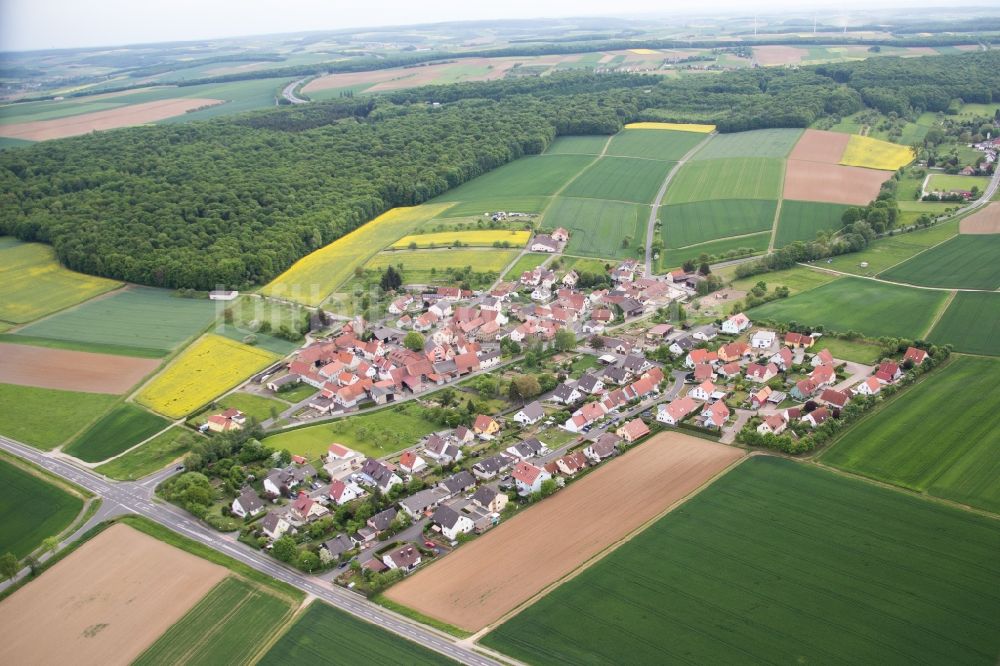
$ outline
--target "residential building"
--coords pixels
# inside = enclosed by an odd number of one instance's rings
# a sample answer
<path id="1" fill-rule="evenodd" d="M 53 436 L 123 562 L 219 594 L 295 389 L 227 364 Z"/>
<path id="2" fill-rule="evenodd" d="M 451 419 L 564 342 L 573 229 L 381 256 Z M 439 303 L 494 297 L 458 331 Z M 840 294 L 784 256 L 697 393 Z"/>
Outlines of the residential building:
<path id="1" fill-rule="evenodd" d="M 421 562 L 421 556 L 419 550 L 412 545 L 406 545 L 401 547 L 383 555 L 382 560 L 385 565 L 391 569 L 400 569 L 405 572 L 409 572 L 415 569 Z"/>
<path id="2" fill-rule="evenodd" d="M 239 496 L 233 502 L 231 508 L 234 515 L 243 518 L 255 516 L 264 510 L 265 506 L 253 489 L 248 487 L 243 489 Z"/>
<path id="3" fill-rule="evenodd" d="M 651 432 L 645 422 L 638 418 L 635 418 L 617 429 L 616 435 L 629 443 L 634 443 Z"/>
<path id="4" fill-rule="evenodd" d="M 533 493 L 540 492 L 542 483 L 547 480 L 551 479 L 551 474 L 542 468 L 523 461 L 516 464 L 512 473 L 513 478 L 516 484 L 518 494 L 522 496 L 527 496 Z"/>
<path id="5" fill-rule="evenodd" d="M 522 425 L 531 425 L 536 423 L 545 417 L 545 413 L 540 402 L 535 401 L 525 406 L 514 415 L 513 419 Z"/>
<path id="6" fill-rule="evenodd" d="M 472 502 L 489 512 L 498 513 L 502 512 L 506 506 L 509 500 L 508 496 L 494 487 L 484 485 L 477 490 L 471 497 Z"/>
<path id="7" fill-rule="evenodd" d="M 662 404 L 658 406 L 657 420 L 670 425 L 676 425 L 679 423 L 696 409 L 697 405 L 691 397 L 686 396 L 675 400 L 667 404 Z"/>
<path id="8" fill-rule="evenodd" d="M 435 512 L 431 518 L 431 523 L 435 524 L 439 526 L 443 535 L 450 540 L 454 540 L 461 534 L 466 534 L 472 532 L 474 527 L 473 521 L 468 517 L 459 513 L 447 506 L 440 506 Z"/>
<path id="9" fill-rule="evenodd" d="M 724 321 L 721 327 L 722 332 L 731 335 L 736 335 L 751 327 L 751 323 L 748 317 L 743 313 L 739 313 L 734 315 L 733 315 Z"/>
<path id="10" fill-rule="evenodd" d="M 278 539 L 291 529 L 291 524 L 282 516 L 273 511 L 267 514 L 260 523 L 261 529 L 264 535 L 268 538 L 272 540 Z"/>

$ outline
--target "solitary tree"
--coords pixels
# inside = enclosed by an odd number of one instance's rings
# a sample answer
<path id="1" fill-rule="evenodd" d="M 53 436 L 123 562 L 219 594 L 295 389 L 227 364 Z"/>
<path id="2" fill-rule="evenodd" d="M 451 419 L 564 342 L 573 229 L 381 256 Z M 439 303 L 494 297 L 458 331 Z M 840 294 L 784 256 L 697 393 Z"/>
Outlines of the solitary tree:
<path id="1" fill-rule="evenodd" d="M 412 351 L 418 352 L 423 350 L 425 342 L 424 336 L 415 331 L 410 331 L 405 335 L 403 342 L 406 347 Z"/>
<path id="2" fill-rule="evenodd" d="M 0 572 L 7 580 L 13 580 L 20 568 L 20 564 L 16 556 L 12 552 L 8 552 L 1 556 L 0 557 Z"/>
<path id="3" fill-rule="evenodd" d="M 556 332 L 554 343 L 556 350 L 561 351 L 568 351 L 574 349 L 576 345 L 576 336 L 569 328 L 562 328 Z"/>

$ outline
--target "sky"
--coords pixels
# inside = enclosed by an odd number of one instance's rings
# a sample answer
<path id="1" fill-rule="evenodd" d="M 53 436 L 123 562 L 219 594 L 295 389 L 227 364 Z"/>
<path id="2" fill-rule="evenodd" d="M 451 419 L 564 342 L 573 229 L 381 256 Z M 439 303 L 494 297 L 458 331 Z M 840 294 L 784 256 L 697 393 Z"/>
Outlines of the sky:
<path id="1" fill-rule="evenodd" d="M 704 12 L 707 6 L 679 0 L 628 0 L 610 4 L 605 0 L 504 0 L 500 2 L 478 2 L 474 0 L 225 0 L 0 0 L 0 51 L 118 45 L 307 31 L 434 22 L 438 21 L 608 15 L 610 10 L 619 16 L 679 14 L 693 9 Z M 795 9 L 797 14 L 816 8 L 842 9 L 881 7 L 947 6 L 956 0 L 802 0 L 713 0 L 709 7 L 716 10 L 761 11 Z M 996 4 L 996 0 L 959 0 L 962 6 Z"/>

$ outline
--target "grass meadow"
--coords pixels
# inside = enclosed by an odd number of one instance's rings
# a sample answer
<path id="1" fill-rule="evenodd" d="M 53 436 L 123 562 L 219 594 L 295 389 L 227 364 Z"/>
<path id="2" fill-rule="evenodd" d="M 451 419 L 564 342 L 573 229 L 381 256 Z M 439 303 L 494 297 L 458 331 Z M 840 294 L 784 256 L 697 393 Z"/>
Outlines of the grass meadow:
<path id="1" fill-rule="evenodd" d="M 683 262 L 688 259 L 697 259 L 702 253 L 710 256 L 721 257 L 724 253 L 740 249 L 750 249 L 756 252 L 762 252 L 766 250 L 769 244 L 771 233 L 768 231 L 748 236 L 710 241 L 681 248 L 667 249 L 660 252 L 660 258 L 657 265 L 661 268 L 656 271 L 660 273 L 680 267 Z"/>
<path id="2" fill-rule="evenodd" d="M 786 158 L 802 134 L 802 129 L 763 129 L 749 131 L 716 135 L 692 157 L 693 161 L 750 157 L 765 158 Z"/>
<path id="3" fill-rule="evenodd" d="M 748 199 L 744 200 L 715 200 L 665 206 L 659 209 L 659 216 L 662 223 L 660 233 L 666 247 L 676 248 L 728 237 L 768 231 L 772 228 L 777 202 L 773 201 Z"/>
<path id="4" fill-rule="evenodd" d="M 770 292 L 778 286 L 786 286 L 792 295 L 807 291 L 826 284 L 838 278 L 835 274 L 813 270 L 800 266 L 735 280 L 731 284 L 731 288 L 742 291 L 748 291 L 761 281 L 765 283 Z"/>
<path id="5" fill-rule="evenodd" d="M 1000 559 L 1000 536 L 995 521 L 821 469 L 772 457 L 750 458 L 597 563 L 566 582 L 488 634 L 481 643 L 530 664 L 778 663 L 993 664 L 1000 644 L 996 618 L 1000 615 Z"/>
<path id="6" fill-rule="evenodd" d="M 401 272 L 405 283 L 430 283 L 447 279 L 446 268 L 462 269 L 470 265 L 475 272 L 500 273 L 521 251 L 514 249 L 464 249 L 412 250 L 387 251 L 375 255 L 365 265 L 365 269 L 381 271 L 391 265 L 397 267 L 402 266 Z"/>
<path id="7" fill-rule="evenodd" d="M 591 163 L 594 158 L 588 155 L 542 155 L 524 157 L 495 169 L 441 195 L 434 199 L 434 203 L 458 201 L 474 201 L 482 199 L 503 199 L 507 197 L 542 196 L 552 196 L 567 182 Z M 511 210 L 508 208 L 501 208 L 497 210 Z"/>
<path id="8" fill-rule="evenodd" d="M 969 353 L 1000 356 L 1000 294 L 985 292 L 956 292 L 954 299 L 928 336 L 930 341 L 940 344 L 952 344 L 957 351 Z"/>
<path id="9" fill-rule="evenodd" d="M 0 383 L 0 434 L 45 450 L 49 450 L 61 445 L 111 407 L 119 398 L 114 395 L 66 391 Z"/>
<path id="10" fill-rule="evenodd" d="M 568 154 L 599 155 L 602 151 L 610 138 L 609 136 L 599 135 L 586 135 L 582 136 L 561 136 L 556 138 L 545 151 L 546 155 L 557 154 Z"/>
<path id="11" fill-rule="evenodd" d="M 636 257 L 636 248 L 644 244 L 646 227 L 650 210 L 649 206 L 602 200 L 560 197 L 554 200 L 544 215 L 543 225 L 546 230 L 564 226 L 570 233 L 570 239 L 565 250 L 567 254 L 611 258 Z"/>
<path id="12" fill-rule="evenodd" d="M 59 534 L 71 524 L 83 508 L 84 503 L 82 499 L 48 482 L 35 473 L 0 456 L 0 554 L 9 552 L 21 559 L 39 546 L 45 538 Z"/>
<path id="13" fill-rule="evenodd" d="M 236 665 L 250 663 L 257 654 L 292 616 L 294 611 L 292 603 L 242 579 L 231 576 L 224 579 L 132 663 L 138 666 L 185 664 L 192 666 Z"/>
<path id="14" fill-rule="evenodd" d="M 279 356 L 265 350 L 248 346 L 217 335 L 209 334 L 202 337 L 186 349 L 137 394 L 136 401 L 170 418 L 180 418 L 190 413 L 280 358 Z"/>
<path id="15" fill-rule="evenodd" d="M 112 478 L 122 480 L 136 480 L 157 471 L 185 454 L 189 449 L 192 442 L 199 436 L 176 425 L 167 430 L 141 446 L 96 468 L 98 472 Z"/>
<path id="16" fill-rule="evenodd" d="M 543 263 L 553 255 L 548 254 L 538 253 L 526 253 L 511 267 L 503 277 L 504 280 L 511 281 L 517 281 L 524 272 L 532 270 Z"/>
<path id="17" fill-rule="evenodd" d="M 98 462 L 120 453 L 151 437 L 169 426 L 170 422 L 133 404 L 123 403 L 114 408 L 77 437 L 62 451 L 87 462 Z"/>
<path id="18" fill-rule="evenodd" d="M 162 356 L 207 327 L 216 316 L 216 304 L 206 299 L 191 299 L 175 297 L 170 291 L 146 287 L 130 287 L 96 300 L 91 301 L 20 329 L 15 335 L 56 340 L 72 343 L 72 347 L 84 351 L 102 351 L 107 344 L 123 350 L 136 349 L 140 354 L 147 350 L 156 351 Z"/>
<path id="19" fill-rule="evenodd" d="M 777 200 L 781 193 L 783 161 L 772 158 L 735 158 L 722 160 L 707 160 L 687 163 L 680 169 L 671 182 L 665 198 L 667 204 L 676 204 L 725 199 L 760 199 Z"/>
<path id="20" fill-rule="evenodd" d="M 748 314 L 753 319 L 793 322 L 808 326 L 823 326 L 828 330 L 841 332 L 858 331 L 870 337 L 893 336 L 913 339 L 921 337 L 928 328 L 947 296 L 946 292 L 916 289 L 850 277 L 845 277 L 788 298 L 770 302 L 751 310 Z"/>
<path id="21" fill-rule="evenodd" d="M 214 402 L 215 407 L 211 406 L 190 420 L 195 425 L 200 425 L 206 422 L 208 416 L 222 411 L 229 408 L 235 408 L 242 412 L 249 418 L 257 419 L 258 423 L 270 418 L 272 409 L 280 412 L 289 407 L 288 403 L 261 395 L 242 392 L 232 392 Z"/>
<path id="22" fill-rule="evenodd" d="M 285 666 L 291 663 L 358 663 L 411 665 L 416 666 L 449 664 L 455 663 L 441 655 L 328 605 L 317 601 L 312 604 L 276 642 L 258 663 L 262 666 Z"/>
<path id="23" fill-rule="evenodd" d="M 820 351 L 827 348 L 835 358 L 870 365 L 877 365 L 882 356 L 882 348 L 876 344 L 872 344 L 859 340 L 850 340 L 828 336 L 823 336 L 813 351 Z"/>
<path id="24" fill-rule="evenodd" d="M 810 241 L 815 239 L 818 230 L 835 231 L 843 228 L 842 215 L 849 206 L 838 204 L 784 200 L 782 204 L 774 246 L 779 248 L 794 241 Z"/>
<path id="25" fill-rule="evenodd" d="M 1000 371 L 1000 359 L 960 356 L 916 386 L 897 396 L 853 427 L 821 457 L 823 462 L 882 481 L 1000 514 L 1000 396 L 995 389 L 997 376 Z"/>
<path id="26" fill-rule="evenodd" d="M 627 157 L 634 157 L 674 162 L 679 160 L 693 148 L 707 138 L 702 134 L 694 132 L 648 129 L 625 129 L 614 136 L 607 150 L 608 155 Z"/>
<path id="27" fill-rule="evenodd" d="M 925 286 L 995 290 L 1000 287 L 1000 234 L 984 235 L 959 235 L 938 246 L 880 274 L 880 278 Z"/>
<path id="28" fill-rule="evenodd" d="M 49 246 L 38 243 L 24 243 L 11 237 L 0 237 L 0 320 L 14 324 L 26 323 L 40 317 L 82 302 L 120 286 L 120 282 L 74 272 L 62 267 L 56 258 L 54 250 Z"/>
<path id="29" fill-rule="evenodd" d="M 477 230 L 475 231 L 450 231 L 408 235 L 398 240 L 389 247 L 393 249 L 406 249 L 429 248 L 451 246 L 457 242 L 467 246 L 490 247 L 497 243 L 508 243 L 510 247 L 524 247 L 530 238 L 532 232 L 521 230 Z"/>
<path id="30" fill-rule="evenodd" d="M 986 177 L 952 175 L 935 173 L 929 176 L 927 188 L 930 191 L 949 191 L 954 190 L 971 191 L 973 187 L 978 187 L 980 192 L 984 191 L 989 183 L 990 178 Z"/>
<path id="31" fill-rule="evenodd" d="M 958 231 L 958 221 L 951 221 L 922 230 L 876 239 L 864 251 L 832 257 L 824 265 L 836 270 L 864 276 L 873 276 L 922 252 L 956 235 Z M 868 265 L 862 267 L 862 262 Z"/>
<path id="32" fill-rule="evenodd" d="M 603 157 L 582 173 L 563 192 L 564 196 L 599 199 L 648 204 L 653 201 L 669 170 L 673 167 L 673 163 L 651 160 L 620 157 Z"/>

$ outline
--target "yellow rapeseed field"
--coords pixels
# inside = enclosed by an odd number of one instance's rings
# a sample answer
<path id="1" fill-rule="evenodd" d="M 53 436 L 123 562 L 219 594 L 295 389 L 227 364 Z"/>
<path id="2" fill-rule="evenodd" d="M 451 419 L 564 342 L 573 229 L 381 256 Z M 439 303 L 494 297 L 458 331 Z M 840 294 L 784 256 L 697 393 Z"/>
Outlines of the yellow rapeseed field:
<path id="1" fill-rule="evenodd" d="M 852 134 L 839 164 L 894 171 L 911 162 L 915 156 L 910 147 L 867 137 Z"/>
<path id="2" fill-rule="evenodd" d="M 679 123 L 657 122 L 636 122 L 626 124 L 624 129 L 653 129 L 683 131 L 702 133 L 710 133 L 716 129 L 715 124 L 699 124 Z"/>
<path id="3" fill-rule="evenodd" d="M 405 236 L 394 243 L 391 247 L 397 249 L 409 248 L 412 242 L 419 248 L 452 246 L 456 241 L 469 246 L 492 246 L 495 242 L 508 243 L 510 247 L 522 247 L 526 245 L 531 235 L 530 231 L 520 230 L 516 231 L 506 230 L 481 230 L 473 231 L 438 232 Z"/>
<path id="4" fill-rule="evenodd" d="M 330 244 L 311 253 L 298 261 L 261 290 L 264 295 L 291 300 L 310 306 L 318 306 L 340 285 L 351 277 L 356 267 L 362 265 L 373 255 L 398 239 L 416 230 L 419 225 L 432 219 L 455 203 L 444 203 L 394 208 Z"/>
<path id="5" fill-rule="evenodd" d="M 641 48 L 635 49 L 628 49 L 631 53 L 639 55 L 654 55 L 658 53 L 657 51 L 651 49 Z"/>
<path id="6" fill-rule="evenodd" d="M 140 391 L 136 398 L 138 402 L 161 414 L 173 418 L 183 417 L 209 402 L 251 375 L 279 359 L 279 356 L 263 349 L 253 347 L 213 334 L 206 334 L 181 353 L 171 364 Z"/>

